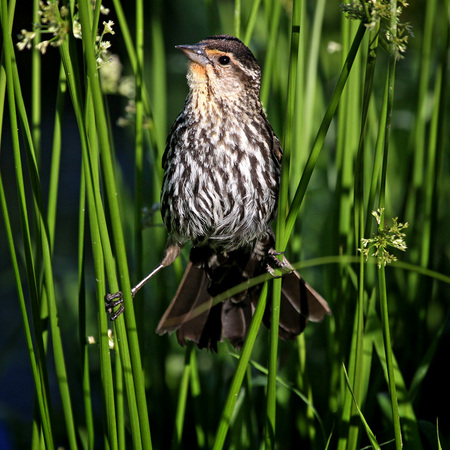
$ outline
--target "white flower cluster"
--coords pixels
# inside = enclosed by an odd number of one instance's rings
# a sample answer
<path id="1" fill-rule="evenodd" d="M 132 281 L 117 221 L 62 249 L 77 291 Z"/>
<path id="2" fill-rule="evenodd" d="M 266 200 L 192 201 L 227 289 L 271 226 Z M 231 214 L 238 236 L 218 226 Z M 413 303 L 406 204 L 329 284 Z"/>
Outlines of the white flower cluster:
<path id="1" fill-rule="evenodd" d="M 35 41 L 42 35 L 51 35 L 48 39 L 35 43 L 35 48 L 45 55 L 49 46 L 56 47 L 61 46 L 70 30 L 76 39 L 82 39 L 82 30 L 78 10 L 71 16 L 70 11 L 66 6 L 59 6 L 59 0 L 39 1 L 39 20 L 32 31 L 22 29 L 17 46 L 18 50 L 31 49 Z M 101 81 L 102 91 L 106 94 L 118 94 L 127 98 L 129 102 L 125 108 L 125 115 L 118 120 L 118 126 L 126 126 L 134 123 L 135 111 L 135 81 L 133 76 L 122 76 L 123 67 L 118 56 L 110 52 L 111 42 L 105 37 L 115 34 L 113 20 L 102 21 L 103 29 L 97 33 L 95 44 L 95 55 Z M 100 13 L 107 16 L 110 11 L 101 4 Z M 91 7 L 95 9 L 98 0 L 91 0 Z"/>
<path id="2" fill-rule="evenodd" d="M 398 0 L 398 6 L 395 12 L 397 17 L 395 34 L 391 28 L 390 21 L 393 15 L 390 0 L 371 0 L 359 1 L 353 0 L 349 3 L 340 4 L 342 10 L 348 18 L 363 21 L 368 29 L 372 31 L 379 23 L 383 33 L 380 35 L 387 45 L 393 43 L 395 47 L 396 57 L 399 59 L 403 57 L 402 55 L 406 50 L 409 35 L 413 34 L 409 23 L 402 23 L 399 20 L 404 8 L 408 6 L 407 2 L 403 0 Z"/>
<path id="3" fill-rule="evenodd" d="M 19 37 L 19 41 L 16 45 L 19 50 L 30 49 L 39 31 L 40 34 L 51 35 L 49 39 L 43 40 L 35 44 L 35 48 L 43 54 L 45 54 L 49 46 L 58 47 L 63 43 L 70 29 L 70 10 L 65 6 L 59 7 L 59 0 L 46 0 L 48 2 L 40 1 L 38 14 L 40 19 L 32 31 L 22 29 Z M 111 45 L 109 41 L 104 40 L 104 36 L 108 34 L 114 35 L 113 27 L 114 22 L 110 20 L 109 22 L 103 21 L 103 30 L 96 40 L 96 53 L 98 66 L 101 66 L 107 59 L 108 50 Z M 72 17 L 72 31 L 75 38 L 82 39 L 81 25 L 79 21 L 78 12 Z M 109 14 L 109 9 L 100 6 L 100 12 L 105 15 Z M 95 9 L 95 0 L 92 5 Z"/>
<path id="4" fill-rule="evenodd" d="M 398 223 L 398 218 L 392 218 L 393 225 L 390 227 L 386 227 L 378 230 L 377 234 L 370 238 L 362 238 L 361 240 L 362 248 L 357 249 L 363 254 L 367 260 L 369 256 L 373 256 L 377 258 L 377 263 L 379 268 L 397 260 L 395 256 L 391 254 L 387 251 L 387 247 L 391 247 L 402 251 L 406 251 L 407 247 L 405 240 L 406 235 L 403 231 L 408 227 L 408 223 Z M 384 212 L 384 207 L 376 211 L 372 211 L 372 214 L 375 218 L 378 224 L 380 226 Z M 371 249 L 373 249 L 373 253 L 370 254 Z"/>

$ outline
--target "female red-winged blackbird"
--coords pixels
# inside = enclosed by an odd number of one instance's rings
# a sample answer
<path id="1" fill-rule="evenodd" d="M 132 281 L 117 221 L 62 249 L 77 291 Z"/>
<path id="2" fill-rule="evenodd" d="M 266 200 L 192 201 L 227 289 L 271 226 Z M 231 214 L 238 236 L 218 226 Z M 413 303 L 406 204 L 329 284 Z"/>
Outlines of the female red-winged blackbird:
<path id="1" fill-rule="evenodd" d="M 192 243 L 189 262 L 177 292 L 156 330 L 160 334 L 176 330 L 179 343 L 184 346 L 186 339 L 194 341 L 198 346 L 216 349 L 218 341 L 226 338 L 236 347 L 242 347 L 260 292 L 260 285 L 250 288 L 216 305 L 212 305 L 212 297 L 279 264 L 283 265 L 287 273 L 283 276 L 279 336 L 289 340 L 302 332 L 307 320 L 320 321 L 330 310 L 325 300 L 306 283 L 289 265 L 286 259 L 280 264 L 274 252 L 274 237 L 270 225 L 276 215 L 282 149 L 263 111 L 259 96 L 261 73 L 259 65 L 252 53 L 239 39 L 226 35 L 208 37 L 195 45 L 182 45 L 177 47 L 189 58 L 188 83 L 190 89 L 183 110 L 177 118 L 169 134 L 163 159 L 164 177 L 161 195 L 161 213 L 169 234 L 165 255 L 160 265 L 132 290 L 133 296 L 144 283 L 163 267 L 172 264 L 186 243 Z M 120 293 L 107 297 L 107 311 L 121 302 Z M 269 323 L 270 315 L 267 311 L 263 322 Z M 121 313 L 122 307 L 113 317 Z"/>

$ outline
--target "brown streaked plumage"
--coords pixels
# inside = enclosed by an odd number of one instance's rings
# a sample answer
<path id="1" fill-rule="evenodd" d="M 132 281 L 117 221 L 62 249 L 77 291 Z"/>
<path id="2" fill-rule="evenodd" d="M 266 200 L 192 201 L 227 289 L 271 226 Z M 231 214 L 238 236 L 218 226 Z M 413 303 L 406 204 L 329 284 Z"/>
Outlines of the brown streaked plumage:
<path id="1" fill-rule="evenodd" d="M 164 177 L 161 195 L 161 214 L 168 231 L 168 240 L 164 257 L 160 265 L 132 290 L 133 296 L 144 283 L 162 268 L 172 264 L 185 244 L 191 243 L 190 261 L 174 298 L 162 318 L 156 331 L 160 334 L 176 331 L 178 340 L 182 346 L 189 339 L 202 348 L 216 349 L 218 340 L 227 339 L 237 348 L 242 347 L 260 292 L 260 286 L 253 287 L 213 306 L 211 298 L 238 284 L 281 264 L 287 274 L 283 275 L 279 334 L 284 339 L 291 339 L 302 332 L 308 320 L 318 321 L 331 312 L 325 300 L 304 281 L 290 266 L 286 259 L 280 264 L 275 256 L 273 231 L 269 227 L 276 214 L 282 154 L 281 146 L 266 117 L 259 98 L 261 74 L 259 65 L 250 50 L 237 38 L 226 35 L 210 37 L 194 45 L 177 46 L 189 59 L 188 79 L 189 91 L 183 110 L 177 118 L 169 134 L 163 159 Z M 107 311 L 121 302 L 121 293 L 107 296 Z M 263 322 L 268 326 L 270 315 L 267 311 Z M 121 313 L 122 307 L 112 318 Z"/>

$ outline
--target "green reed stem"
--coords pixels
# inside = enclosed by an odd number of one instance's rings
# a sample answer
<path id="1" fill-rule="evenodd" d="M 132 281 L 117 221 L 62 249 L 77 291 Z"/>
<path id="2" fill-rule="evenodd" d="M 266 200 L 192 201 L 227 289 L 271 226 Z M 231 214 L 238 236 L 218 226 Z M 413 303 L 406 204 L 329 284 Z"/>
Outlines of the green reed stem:
<path id="1" fill-rule="evenodd" d="M 260 96 L 263 107 L 268 108 L 270 88 L 272 84 L 272 75 L 275 68 L 275 59 L 277 47 L 277 38 L 281 13 L 281 2 L 276 0 L 271 2 L 272 11 L 271 9 L 270 21 L 268 21 L 269 33 L 266 58 L 263 71 L 264 75 L 261 84 L 261 92 Z"/>
<path id="2" fill-rule="evenodd" d="M 430 80 L 430 76 L 432 52 L 434 46 L 433 35 L 435 28 L 436 7 L 438 2 L 435 0 L 426 1 L 425 18 L 421 55 L 420 58 L 420 73 L 419 80 L 417 109 L 415 117 L 415 122 L 412 128 L 411 138 L 412 140 L 411 144 L 414 149 L 413 174 L 411 188 L 413 192 L 408 196 L 407 201 L 406 212 L 407 216 L 413 217 L 419 207 L 418 198 L 422 188 L 425 184 L 423 168 L 425 164 L 427 152 L 425 147 L 426 139 L 427 116 L 428 88 Z"/>
<path id="3" fill-rule="evenodd" d="M 107 413 L 105 421 L 107 428 L 105 435 L 105 440 L 110 448 L 117 449 L 117 428 L 114 398 L 107 320 L 104 310 L 105 283 L 104 279 L 105 267 L 99 224 L 105 220 L 102 205 L 99 199 L 100 195 L 97 161 L 97 153 L 91 156 L 86 125 L 91 123 L 84 114 L 84 109 L 81 90 L 81 78 L 73 46 L 73 41 L 69 40 L 60 47 L 60 51 L 68 86 L 81 139 L 82 161 L 82 169 L 86 182 L 87 201 L 89 209 L 89 218 L 93 257 L 96 280 L 96 295 L 98 302 L 99 345 L 100 355 L 100 367 L 102 378 L 102 390 L 104 406 Z M 91 146 L 95 143 L 97 139 L 92 139 Z"/>
<path id="4" fill-rule="evenodd" d="M 134 247 L 136 270 L 135 276 L 137 281 L 143 279 L 143 245 L 142 224 L 143 192 L 144 139 L 143 130 L 144 113 L 143 96 L 144 43 L 144 6 L 142 0 L 136 0 L 136 56 L 135 79 L 136 96 L 135 100 L 136 108 L 135 135 L 135 156 L 134 205 Z M 141 337 L 140 341 L 142 347 L 144 340 L 142 335 L 144 326 L 143 322 L 144 318 L 143 302 L 141 293 L 140 301 L 136 302 L 138 330 Z"/>
<path id="5" fill-rule="evenodd" d="M 346 398 L 344 403 L 347 407 L 345 413 L 349 418 L 359 413 L 364 404 L 367 386 L 365 382 L 370 372 L 370 365 L 368 361 L 371 357 L 371 351 L 367 351 L 365 343 L 367 339 L 364 333 L 365 272 L 364 255 L 360 252 L 359 256 L 360 260 L 358 282 L 358 297 L 355 315 L 355 332 L 353 336 L 355 341 L 352 345 L 353 350 L 350 355 L 349 374 L 350 390 L 346 391 Z M 376 59 L 378 29 L 371 31 L 368 42 L 368 58 L 366 64 L 362 103 L 360 134 L 356 159 L 354 185 L 354 238 L 356 243 L 359 247 L 363 237 L 365 216 L 364 211 L 364 167 L 366 144 L 367 119 L 371 98 Z M 358 444 L 359 427 L 350 426 L 348 439 L 347 448 L 356 448 Z"/>
<path id="6" fill-rule="evenodd" d="M 366 420 L 362 412 L 359 404 L 356 397 L 352 391 L 352 388 L 345 366 L 343 366 L 344 375 L 349 390 L 352 396 L 356 410 L 359 415 L 367 434 L 368 438 L 372 445 L 372 449 L 381 450 L 381 448 L 377 441 L 375 436 Z"/>
<path id="7" fill-rule="evenodd" d="M 253 0 L 251 10 L 247 24 L 244 38 L 242 39 L 245 44 L 249 45 L 257 19 L 259 7 L 260 6 L 261 0 Z"/>
<path id="8" fill-rule="evenodd" d="M 156 126 L 153 115 L 153 109 L 149 99 L 148 93 L 146 89 L 143 89 L 142 94 L 142 99 L 144 106 L 145 115 L 148 122 L 148 129 L 144 130 L 145 136 L 149 142 L 152 150 L 153 150 L 153 158 L 157 163 L 154 169 L 154 174 L 158 180 L 162 181 L 162 169 L 159 163 L 161 161 L 164 149 L 165 139 L 165 133 Z M 137 51 L 131 35 L 124 11 L 122 6 L 120 0 L 113 0 L 114 8 L 120 28 L 124 44 L 125 44 L 127 54 L 134 73 L 136 73 L 138 66 L 138 57 L 136 51 Z"/>
<path id="9" fill-rule="evenodd" d="M 51 432 L 50 409 L 50 401 L 45 351 L 42 336 L 41 321 L 39 310 L 38 292 L 31 238 L 23 186 L 23 181 L 22 177 L 17 178 L 17 188 L 19 200 L 19 213 L 22 227 L 22 239 L 24 243 L 24 253 L 29 293 L 31 300 L 31 308 L 34 325 L 33 327 L 36 345 L 36 351 L 37 361 L 32 358 L 33 346 L 29 322 L 26 313 L 25 301 L 19 272 L 7 205 L 4 191 L 2 178 L 0 174 L 1 202 L 10 251 L 24 327 L 32 369 L 40 420 L 34 420 L 33 433 L 41 434 L 40 426 L 43 426 L 43 438 L 49 447 L 54 440 Z M 2 54 L 2 64 L 0 68 L 0 117 L 0 131 L 3 126 L 3 114 L 5 107 L 5 98 L 7 74 L 5 66 L 5 55 L 9 52 L 5 51 Z M 8 26 L 4 26 L 3 3 L 0 9 L 3 30 L 11 30 L 12 20 Z M 17 118 L 15 114 L 9 119 L 14 129 L 14 124 L 17 124 Z M 10 2 L 10 15 L 13 16 L 15 2 Z M 15 131 L 13 130 L 13 149 L 17 144 Z M 10 112 L 15 111 L 13 103 L 10 107 Z M 9 86 L 13 92 L 12 82 Z M 3 42 L 8 44 L 9 40 Z"/>
<path id="10" fill-rule="evenodd" d="M 0 201 L 10 253 L 11 261 L 17 290 L 20 308 L 23 325 L 35 388 L 35 397 L 38 406 L 40 417 L 40 423 L 45 444 L 49 448 L 53 448 L 52 424 L 50 417 L 50 407 L 49 394 L 46 383 L 42 376 L 39 359 L 36 362 L 36 355 L 34 349 L 30 323 L 29 323 L 18 263 L 10 221 L 3 185 L 1 174 L 0 175 Z"/>
<path id="11" fill-rule="evenodd" d="M 397 450 L 401 449 L 403 445 L 402 442 L 400 420 L 396 389 L 392 346 L 390 336 L 389 317 L 387 299 L 387 293 L 385 267 L 381 267 L 378 272 L 379 278 L 380 306 L 387 365 L 388 379 L 394 428 L 395 442 Z M 385 204 L 385 199 L 389 143 L 390 145 L 392 115 L 393 111 L 396 58 L 396 51 L 395 44 L 391 42 L 389 50 L 389 61 L 387 79 L 387 114 L 384 147 L 383 165 L 382 169 L 381 178 L 380 201 L 379 202 L 380 208 L 384 208 Z M 397 1 L 393 0 L 391 6 L 390 33 L 396 37 L 397 15 Z M 379 225 L 379 229 L 384 228 L 384 220 L 382 219 Z"/>
<path id="12" fill-rule="evenodd" d="M 204 417 L 204 413 L 201 401 L 201 385 L 198 368 L 196 353 L 195 349 L 190 352 L 190 386 L 191 396 L 193 400 L 193 405 L 195 417 L 196 418 L 195 423 L 197 442 L 198 448 L 201 449 L 206 448 L 206 433 L 203 424 Z"/>
<path id="13" fill-rule="evenodd" d="M 124 239 L 116 193 L 115 178 L 108 129 L 101 90 L 99 82 L 93 43 L 83 40 L 85 55 L 88 81 L 92 98 L 99 143 L 100 155 L 104 177 L 104 185 L 110 213 L 111 225 L 117 257 L 117 261 L 124 292 L 124 304 L 127 311 L 124 315 L 125 325 L 122 316 L 115 322 L 122 362 L 124 369 L 125 383 L 131 418 L 130 422 L 134 443 L 137 447 L 142 445 L 146 448 L 151 448 L 150 433 L 142 367 L 133 306 Z M 89 21 L 89 3 L 85 0 L 79 2 L 79 10 L 83 35 L 89 36 L 91 28 Z M 117 284 L 112 273 L 108 273 L 111 289 L 115 289 Z M 106 228 L 100 230 L 103 239 L 107 233 Z M 108 248 L 104 241 L 104 250 Z M 128 349 L 128 339 L 131 343 Z M 108 259 L 113 257 L 108 255 Z"/>
<path id="14" fill-rule="evenodd" d="M 261 294 L 250 325 L 247 337 L 242 350 L 237 368 L 234 374 L 232 382 L 228 393 L 226 402 L 223 410 L 214 441 L 213 450 L 217 450 L 222 449 L 224 444 L 240 389 L 246 372 L 249 361 L 265 310 L 267 298 L 267 283 L 264 283 Z"/>
<path id="15" fill-rule="evenodd" d="M 7 87 L 13 142 L 13 148 L 19 197 L 21 201 L 21 221 L 26 230 L 27 240 L 31 239 L 28 225 L 22 165 L 18 133 L 18 127 L 16 114 L 18 113 L 21 120 L 21 127 L 24 131 L 24 136 L 26 143 L 26 153 L 29 175 L 31 183 L 40 242 L 40 248 L 42 252 L 43 286 L 39 288 L 40 296 L 36 295 L 35 299 L 46 297 L 48 302 L 55 368 L 62 402 L 68 441 L 70 448 L 76 448 L 75 428 L 61 338 L 58 322 L 52 267 L 51 253 L 47 225 L 43 217 L 42 195 L 40 189 L 39 177 L 33 143 L 24 105 L 17 73 L 17 68 L 13 65 L 15 60 L 13 43 L 8 31 L 9 27 L 3 25 L 9 23 L 6 2 L 2 1 L 1 11 L 3 28 L 5 73 L 8 81 Z M 29 243 L 30 252 L 29 259 L 31 263 L 31 245 Z"/>
<path id="16" fill-rule="evenodd" d="M 240 38 L 241 30 L 241 0 L 235 0 L 234 5 L 234 33 L 236 37 Z"/>
<path id="17" fill-rule="evenodd" d="M 442 159 L 445 148 L 446 127 L 447 122 L 448 84 L 445 80 L 445 76 L 448 66 L 448 50 L 450 47 L 450 18 L 443 19 L 440 31 L 442 42 L 442 46 L 436 74 L 433 97 L 433 101 L 434 105 L 431 117 L 429 135 L 427 147 L 427 167 L 425 176 L 424 193 L 424 201 L 423 210 L 424 220 L 421 232 L 421 250 L 420 265 L 423 267 L 428 267 L 432 256 L 432 245 L 435 240 L 434 232 L 437 219 L 437 201 L 440 183 L 440 175 Z M 447 12 L 449 9 L 449 1 L 447 0 L 446 4 Z"/>
<path id="18" fill-rule="evenodd" d="M 280 249 L 286 248 L 288 240 L 293 228 L 316 163 L 322 148 L 328 130 L 335 113 L 346 82 L 350 73 L 351 69 L 364 35 L 366 27 L 361 23 L 356 34 L 342 70 L 328 107 L 318 132 L 299 184 L 296 191 L 286 219 L 286 230 L 284 240 L 280 242 Z"/>
<path id="19" fill-rule="evenodd" d="M 290 164 L 290 154 L 293 142 L 293 138 L 297 77 L 301 10 L 299 1 L 294 1 L 293 8 L 288 87 L 287 85 L 288 99 L 287 104 L 286 125 L 284 136 L 282 169 L 277 223 L 276 230 L 277 242 L 283 242 L 285 229 L 285 220 L 288 201 L 289 174 Z M 266 448 L 274 448 L 275 444 L 276 424 L 276 388 L 277 366 L 279 323 L 280 310 L 281 288 L 282 279 L 274 279 L 271 313 L 270 345 L 269 350 L 269 360 L 268 364 L 269 372 L 267 386 L 266 399 L 267 405 L 265 435 Z"/>
<path id="20" fill-rule="evenodd" d="M 41 84 L 42 80 L 41 71 L 41 53 L 36 49 L 32 49 L 32 66 L 31 89 L 32 94 L 31 103 L 31 121 L 32 135 L 35 148 L 37 154 L 40 155 L 41 139 L 41 107 L 42 103 L 41 94 Z M 33 0 L 33 22 L 38 24 L 39 20 L 38 12 L 39 8 L 39 0 Z M 40 30 L 36 30 L 36 39 L 40 39 L 41 34 Z"/>
<path id="21" fill-rule="evenodd" d="M 56 104 L 54 127 L 52 146 L 52 157 L 50 175 L 49 190 L 47 206 L 47 220 L 49 231 L 49 235 L 52 251 L 54 244 L 54 239 L 56 223 L 56 217 L 58 193 L 59 172 L 61 153 L 62 129 L 62 121 L 64 113 L 64 108 L 66 88 L 66 80 L 63 66 L 61 65 L 60 70 Z"/>
<path id="22" fill-rule="evenodd" d="M 301 69 L 305 71 L 305 83 L 302 102 L 300 108 L 304 109 L 299 125 L 302 131 L 302 140 L 303 148 L 298 150 L 303 152 L 310 147 L 312 135 L 311 129 L 312 127 L 312 119 L 314 116 L 314 103 L 317 85 L 319 80 L 318 75 L 318 67 L 320 51 L 320 45 L 322 38 L 322 27 L 326 0 L 320 0 L 316 3 L 313 23 L 311 31 L 309 34 L 305 28 L 302 29 L 303 39 L 307 40 L 308 57 L 305 63 L 305 68 Z M 307 3 L 303 1 L 298 3 Z M 295 181 L 298 183 L 298 179 Z"/>
<path id="23" fill-rule="evenodd" d="M 183 371 L 179 386 L 177 406 L 175 417 L 175 423 L 172 441 L 172 448 L 182 448 L 182 439 L 184 422 L 189 388 L 191 372 L 191 367 L 190 363 L 191 359 L 191 353 L 195 352 L 194 346 L 190 346 L 186 351 Z"/>
<path id="24" fill-rule="evenodd" d="M 86 196 L 85 179 L 82 172 L 81 176 L 80 187 L 79 214 L 78 239 L 78 300 L 79 310 L 78 321 L 79 319 L 78 327 L 81 362 L 81 372 L 83 391 L 85 417 L 87 436 L 87 448 L 94 449 L 94 421 L 92 408 L 90 379 L 89 368 L 89 346 L 87 340 L 87 336 L 86 325 L 87 321 L 86 300 L 85 273 L 85 227 L 86 217 L 85 210 Z"/>

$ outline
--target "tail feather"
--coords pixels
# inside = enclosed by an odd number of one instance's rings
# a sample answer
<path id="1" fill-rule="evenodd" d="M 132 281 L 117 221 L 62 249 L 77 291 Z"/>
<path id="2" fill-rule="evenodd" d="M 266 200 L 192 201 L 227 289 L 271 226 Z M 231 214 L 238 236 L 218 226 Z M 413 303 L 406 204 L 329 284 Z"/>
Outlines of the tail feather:
<path id="1" fill-rule="evenodd" d="M 170 333 L 177 330 L 189 321 L 195 320 L 197 325 L 203 327 L 207 319 L 210 306 L 211 297 L 207 291 L 207 277 L 204 271 L 195 267 L 190 261 L 184 273 L 183 278 L 173 299 L 160 321 L 156 331 L 159 334 Z"/>
<path id="2" fill-rule="evenodd" d="M 208 254 L 202 255 L 198 248 L 191 254 L 191 258 L 176 294 L 159 323 L 156 332 L 162 334 L 177 331 L 177 338 L 180 345 L 185 345 L 187 340 L 193 341 L 200 348 L 217 349 L 217 342 L 227 338 L 235 348 L 241 348 L 245 340 L 262 286 L 254 286 L 219 304 L 212 305 L 212 298 L 247 279 L 262 273 L 266 270 L 265 260 L 251 252 L 246 254 L 241 251 L 231 254 L 212 255 Z M 282 339 L 293 339 L 303 331 L 308 320 L 316 322 L 322 320 L 325 315 L 330 315 L 331 311 L 327 302 L 294 270 L 283 274 L 280 313 L 279 334 Z M 270 308 L 268 307 L 264 317 L 264 324 L 270 328 Z M 286 260 L 286 268 L 291 266 Z"/>
<path id="3" fill-rule="evenodd" d="M 177 339 L 181 346 L 186 345 L 186 341 L 189 340 L 195 343 L 200 349 L 205 348 L 217 351 L 217 342 L 221 340 L 221 313 L 222 303 L 211 307 L 212 303 L 212 297 L 208 294 L 208 299 L 204 303 L 194 304 L 191 315 L 187 319 L 180 327 L 177 331 Z M 209 305 L 209 310 L 196 316 L 196 308 L 199 306 L 203 307 L 203 305 Z"/>
<path id="4" fill-rule="evenodd" d="M 285 296 L 282 294 L 280 302 L 279 332 L 280 337 L 285 340 L 290 340 L 302 333 L 306 325 L 307 320 L 306 316 L 298 313 L 298 312 L 291 302 L 287 300 Z M 270 317 L 266 317 L 264 322 L 267 327 L 270 328 Z M 270 310 L 267 310 L 265 315 L 270 316 Z"/>
<path id="5" fill-rule="evenodd" d="M 238 303 L 232 301 L 229 299 L 223 303 L 222 308 L 221 324 L 222 326 L 222 338 L 228 339 L 235 348 L 240 348 L 243 346 L 250 324 L 253 314 L 252 306 L 251 302 L 245 300 Z"/>
<path id="6" fill-rule="evenodd" d="M 212 306 L 212 296 L 208 293 L 207 288 L 209 283 L 208 278 L 204 270 L 197 267 L 190 261 L 186 269 L 177 291 L 172 301 L 160 321 L 156 331 L 160 335 L 177 331 L 177 338 L 180 345 L 185 346 L 187 340 L 193 341 L 200 348 L 209 348 L 215 350 L 217 349 L 217 343 L 220 339 L 221 327 L 220 323 L 221 319 L 220 314 L 221 304 Z"/>
<path id="7" fill-rule="evenodd" d="M 319 294 L 307 283 L 303 279 L 295 270 L 283 276 L 282 287 L 282 293 L 284 298 L 292 305 L 296 312 L 311 321 L 316 322 L 322 321 L 325 315 L 331 315 L 331 310 L 323 297 Z"/>

